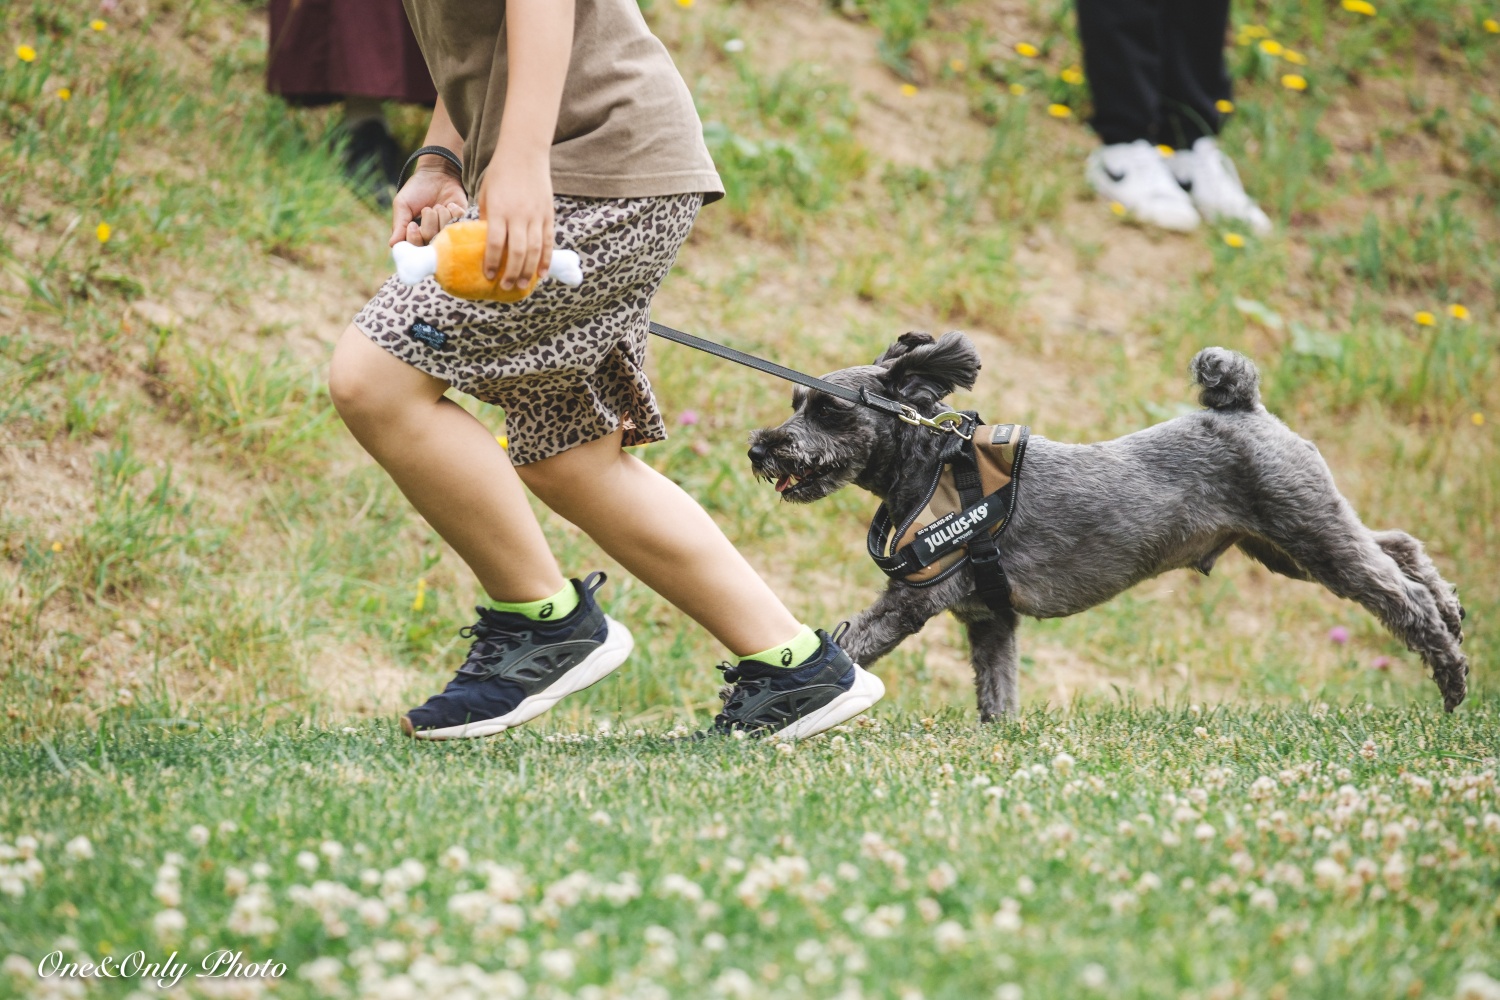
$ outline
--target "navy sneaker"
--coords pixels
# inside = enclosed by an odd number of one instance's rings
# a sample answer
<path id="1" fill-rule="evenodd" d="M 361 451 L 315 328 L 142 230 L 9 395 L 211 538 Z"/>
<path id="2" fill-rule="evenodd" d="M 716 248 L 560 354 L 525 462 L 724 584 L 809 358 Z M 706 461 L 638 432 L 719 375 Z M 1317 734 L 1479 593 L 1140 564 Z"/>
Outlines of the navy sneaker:
<path id="1" fill-rule="evenodd" d="M 580 596 L 579 606 L 557 622 L 537 621 L 522 615 L 478 607 L 479 620 L 460 633 L 473 640 L 466 660 L 444 691 L 401 717 L 403 732 L 415 738 L 433 740 L 490 736 L 521 725 L 544 713 L 564 697 L 591 686 L 619 667 L 633 650 L 633 640 L 627 629 L 605 615 L 593 596 L 607 577 L 596 571 L 581 581 L 572 581 Z"/>
<path id="2" fill-rule="evenodd" d="M 795 668 L 778 668 L 756 661 L 741 661 L 738 665 L 721 664 L 719 668 L 731 686 L 724 694 L 724 710 L 716 717 L 710 734 L 729 735 L 739 730 L 754 736 L 772 735 L 785 738 L 805 738 L 826 731 L 866 711 L 884 695 L 884 683 L 852 661 L 836 641 L 843 629 L 831 636 L 822 630 L 816 630 L 821 642 L 818 652 Z"/>

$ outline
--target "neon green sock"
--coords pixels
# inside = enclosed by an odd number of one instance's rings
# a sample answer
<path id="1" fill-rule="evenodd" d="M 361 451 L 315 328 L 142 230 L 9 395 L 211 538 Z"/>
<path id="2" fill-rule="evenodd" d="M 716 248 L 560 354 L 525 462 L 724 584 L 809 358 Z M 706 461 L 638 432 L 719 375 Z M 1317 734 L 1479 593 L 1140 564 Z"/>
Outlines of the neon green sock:
<path id="1" fill-rule="evenodd" d="M 535 621 L 548 621 L 561 619 L 573 611 L 580 603 L 578 592 L 574 585 L 570 582 L 558 593 L 540 600 L 518 603 L 491 601 L 491 607 L 495 610 L 523 615 Z"/>
<path id="2" fill-rule="evenodd" d="M 804 625 L 798 633 L 787 642 L 759 653 L 744 657 L 742 661 L 754 661 L 777 667 L 794 668 L 800 665 L 817 653 L 821 645 L 821 640 L 811 628 Z"/>

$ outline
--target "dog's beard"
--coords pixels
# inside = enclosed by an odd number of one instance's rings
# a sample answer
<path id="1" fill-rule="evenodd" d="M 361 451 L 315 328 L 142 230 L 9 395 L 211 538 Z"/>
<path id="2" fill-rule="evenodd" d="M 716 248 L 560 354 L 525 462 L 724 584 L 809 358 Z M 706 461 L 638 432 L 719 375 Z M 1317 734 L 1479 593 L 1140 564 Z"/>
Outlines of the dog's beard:
<path id="1" fill-rule="evenodd" d="M 856 479 L 857 471 L 850 462 L 837 460 L 819 460 L 777 453 L 753 467 L 754 475 L 773 485 L 783 501 L 791 503 L 812 503 L 834 493 Z"/>

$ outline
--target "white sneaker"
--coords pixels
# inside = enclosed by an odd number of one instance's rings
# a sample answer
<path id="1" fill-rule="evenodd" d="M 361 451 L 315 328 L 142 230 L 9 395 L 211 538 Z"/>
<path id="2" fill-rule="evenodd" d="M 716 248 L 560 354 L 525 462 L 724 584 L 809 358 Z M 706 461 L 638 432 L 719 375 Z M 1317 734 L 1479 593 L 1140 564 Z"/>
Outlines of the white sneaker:
<path id="1" fill-rule="evenodd" d="M 1212 137 L 1200 137 L 1191 149 L 1179 151 L 1169 160 L 1171 171 L 1180 185 L 1189 192 L 1191 199 L 1203 217 L 1213 222 L 1242 222 L 1258 235 L 1267 235 L 1274 227 L 1269 218 L 1246 193 L 1233 163 Z"/>
<path id="2" fill-rule="evenodd" d="M 1165 159 L 1153 144 L 1141 138 L 1132 143 L 1107 145 L 1095 150 L 1089 158 L 1085 174 L 1091 185 L 1105 198 L 1121 206 L 1129 216 L 1148 224 L 1171 230 L 1188 231 L 1195 229 L 1201 220 L 1192 199 L 1175 178 Z"/>

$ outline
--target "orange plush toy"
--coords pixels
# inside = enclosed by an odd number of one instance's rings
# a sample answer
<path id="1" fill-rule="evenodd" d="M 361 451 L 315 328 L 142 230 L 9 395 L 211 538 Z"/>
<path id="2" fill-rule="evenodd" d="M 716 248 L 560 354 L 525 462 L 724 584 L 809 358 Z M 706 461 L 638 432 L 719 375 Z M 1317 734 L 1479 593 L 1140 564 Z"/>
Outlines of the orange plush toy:
<path id="1" fill-rule="evenodd" d="M 492 282 L 483 275 L 483 260 L 487 236 L 487 224 L 480 219 L 454 223 L 441 230 L 429 245 L 419 247 L 407 242 L 398 243 L 392 249 L 398 278 L 405 284 L 413 285 L 432 275 L 442 288 L 454 296 L 467 299 L 517 302 L 529 296 L 544 277 L 575 287 L 581 284 L 583 278 L 579 256 L 574 251 L 554 249 L 547 275 L 536 275 L 528 285 L 507 289 L 501 287 L 498 278 Z M 505 260 L 502 256 L 500 272 L 504 270 Z"/>

